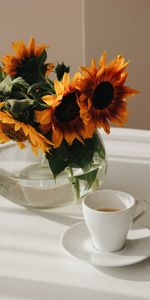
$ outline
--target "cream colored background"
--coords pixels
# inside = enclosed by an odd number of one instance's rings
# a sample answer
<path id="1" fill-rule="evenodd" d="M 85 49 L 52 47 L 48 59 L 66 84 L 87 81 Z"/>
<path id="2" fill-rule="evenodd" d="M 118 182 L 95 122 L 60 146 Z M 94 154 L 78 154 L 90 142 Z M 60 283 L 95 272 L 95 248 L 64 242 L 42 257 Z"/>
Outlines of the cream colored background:
<path id="1" fill-rule="evenodd" d="M 118 54 L 123 54 L 127 60 L 130 60 L 130 64 L 128 68 L 129 74 L 127 84 L 136 89 L 140 90 L 140 95 L 128 98 L 129 108 L 129 120 L 125 127 L 148 129 L 150 130 L 150 0 L 85 0 L 85 39 L 86 43 L 85 47 L 86 55 L 86 62 L 89 63 L 92 56 L 99 57 L 103 50 L 106 50 L 108 55 L 108 60 L 113 58 Z"/>
<path id="2" fill-rule="evenodd" d="M 35 37 L 38 43 L 44 43 L 50 46 L 48 50 L 48 57 L 50 61 L 55 62 L 64 60 L 65 63 L 71 65 L 72 72 L 78 71 L 77 70 L 78 65 L 82 63 L 82 58 L 83 54 L 82 50 L 83 46 L 82 37 L 83 33 L 82 20 L 82 12 L 83 0 L 12 0 L 0 0 L 0 56 L 8 52 L 12 52 L 11 47 L 11 42 L 22 39 L 26 42 L 28 42 L 31 36 Z"/>
<path id="3" fill-rule="evenodd" d="M 108 60 L 114 58 L 117 54 L 122 53 L 126 58 L 130 60 L 128 84 L 132 87 L 141 90 L 140 95 L 129 98 L 129 120 L 125 127 L 150 129 L 150 123 L 149 119 L 150 109 L 150 85 L 149 81 L 150 75 L 150 0 L 54 0 L 0 0 L 0 9 L 1 13 L 0 20 L 0 57 L 7 53 L 11 53 L 11 42 L 17 40 L 23 39 L 27 43 L 31 35 L 35 37 L 38 43 L 44 42 L 51 47 L 48 50 L 48 60 L 54 62 L 63 61 L 67 64 L 71 65 L 71 74 L 78 70 L 78 66 L 84 63 L 89 64 L 91 57 L 98 59 L 104 49 L 107 50 Z"/>

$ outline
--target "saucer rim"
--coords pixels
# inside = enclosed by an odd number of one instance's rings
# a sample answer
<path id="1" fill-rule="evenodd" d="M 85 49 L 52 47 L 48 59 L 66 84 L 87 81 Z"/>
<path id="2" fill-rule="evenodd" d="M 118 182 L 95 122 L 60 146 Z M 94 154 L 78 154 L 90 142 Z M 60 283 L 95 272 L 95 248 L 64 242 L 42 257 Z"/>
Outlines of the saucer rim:
<path id="1" fill-rule="evenodd" d="M 83 261 L 91 264 L 92 265 L 91 259 L 83 258 L 77 255 L 75 255 L 75 253 L 68 250 L 64 242 L 66 237 L 66 235 L 74 230 L 74 228 L 83 226 L 87 229 L 87 233 L 89 236 L 89 240 L 90 238 L 90 236 L 84 220 L 81 221 L 76 223 L 71 226 L 65 230 L 61 237 L 60 242 L 64 250 L 68 255 L 69 256 L 75 259 Z M 138 259 L 136 255 L 134 260 L 134 255 L 132 261 L 125 260 L 124 263 L 114 264 L 97 264 L 97 266 L 102 267 L 123 267 L 128 266 L 139 263 L 149 258 L 150 258 L 150 256 L 148 253 L 147 255 L 139 256 Z M 99 254 L 108 256 L 111 255 L 119 253 L 122 249 L 120 251 L 114 252 L 108 253 L 110 252 L 105 252 L 94 249 L 94 247 L 92 246 L 94 251 L 95 251 Z M 140 224 L 136 224 L 141 227 L 139 229 L 147 230 L 150 231 L 150 229 L 145 227 Z M 85 257 L 88 252 L 88 251 L 85 251 Z M 89 249 L 89 253 L 92 254 L 91 250 Z M 128 232 L 132 231 L 133 233 L 134 229 L 132 229 Z"/>

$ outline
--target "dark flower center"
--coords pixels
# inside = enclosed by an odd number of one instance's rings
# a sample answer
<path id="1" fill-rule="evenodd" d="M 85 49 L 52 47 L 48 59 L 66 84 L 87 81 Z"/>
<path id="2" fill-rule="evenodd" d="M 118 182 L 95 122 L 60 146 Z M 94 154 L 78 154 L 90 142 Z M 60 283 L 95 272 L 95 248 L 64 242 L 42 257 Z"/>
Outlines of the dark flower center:
<path id="1" fill-rule="evenodd" d="M 93 104 L 94 108 L 99 109 L 103 109 L 107 107 L 112 102 L 114 95 L 114 89 L 111 83 L 107 81 L 103 81 L 105 82 L 101 82 L 96 88 L 93 95 Z"/>
<path id="2" fill-rule="evenodd" d="M 12 140 L 16 141 L 17 142 L 23 142 L 27 140 L 27 138 L 24 133 L 22 129 L 20 129 L 17 131 L 15 131 L 14 126 L 13 124 L 2 124 L 2 130 L 5 135 Z"/>
<path id="3" fill-rule="evenodd" d="M 74 119 L 78 116 L 79 116 L 79 106 L 78 106 L 75 93 L 70 93 L 63 97 L 61 102 L 59 106 L 56 107 L 55 111 L 55 115 L 57 119 L 61 122 L 66 122 L 70 121 Z"/>

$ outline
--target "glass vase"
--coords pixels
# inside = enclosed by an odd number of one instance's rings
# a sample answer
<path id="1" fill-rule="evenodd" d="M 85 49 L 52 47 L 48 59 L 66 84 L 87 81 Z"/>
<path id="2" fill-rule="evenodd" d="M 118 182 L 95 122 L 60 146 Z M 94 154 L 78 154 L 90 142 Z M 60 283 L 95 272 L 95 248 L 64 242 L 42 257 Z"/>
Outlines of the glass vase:
<path id="1" fill-rule="evenodd" d="M 79 201 L 88 193 L 97 189 L 99 189 L 105 177 L 107 169 L 107 161 L 105 147 L 98 131 L 96 135 L 97 145 L 97 150 L 94 154 L 89 164 L 85 168 L 66 167 L 55 179 L 50 169 L 48 161 L 42 154 L 36 158 L 29 147 L 27 147 L 21 151 L 16 144 L 10 143 L 10 145 L 1 147 L 0 170 L 0 192 L 2 196 L 11 201 L 23 206 L 38 208 L 53 208 Z"/>

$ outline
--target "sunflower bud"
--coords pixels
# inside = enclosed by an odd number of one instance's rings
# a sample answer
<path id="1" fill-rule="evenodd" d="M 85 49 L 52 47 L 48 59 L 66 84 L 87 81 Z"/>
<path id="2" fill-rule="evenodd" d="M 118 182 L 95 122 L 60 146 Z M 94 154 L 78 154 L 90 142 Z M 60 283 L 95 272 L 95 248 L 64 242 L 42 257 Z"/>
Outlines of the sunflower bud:
<path id="1" fill-rule="evenodd" d="M 57 78 L 60 82 L 61 80 L 62 79 L 65 72 L 68 73 L 70 72 L 70 66 L 66 66 L 63 62 L 60 64 L 58 63 L 55 69 L 55 70 L 57 77 Z"/>

